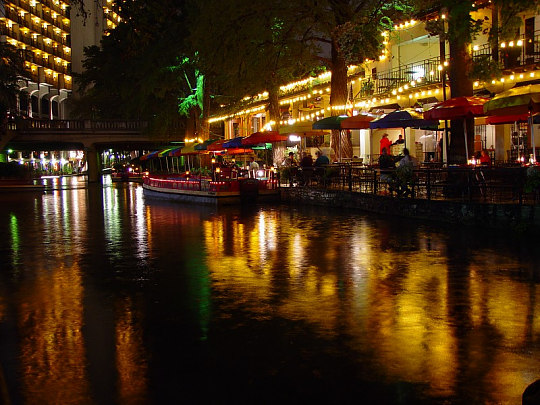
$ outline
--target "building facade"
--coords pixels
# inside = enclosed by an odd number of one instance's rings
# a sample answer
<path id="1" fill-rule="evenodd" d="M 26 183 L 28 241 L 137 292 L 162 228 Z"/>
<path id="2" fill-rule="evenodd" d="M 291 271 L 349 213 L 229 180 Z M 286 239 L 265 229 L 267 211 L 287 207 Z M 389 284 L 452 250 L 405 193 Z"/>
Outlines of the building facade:
<path id="1" fill-rule="evenodd" d="M 119 20 L 118 15 L 112 10 L 112 0 L 85 2 L 86 14 L 84 18 L 76 7 L 71 7 L 69 0 L 0 0 L 0 39 L 20 49 L 24 58 L 27 77 L 20 84 L 21 94 L 18 101 L 18 114 L 32 118 L 65 119 L 69 117 L 68 99 L 73 93 L 73 73 L 82 71 L 83 50 L 85 46 L 98 45 L 106 29 L 115 27 Z"/>
<path id="2" fill-rule="evenodd" d="M 418 20 L 412 20 L 400 23 L 391 30 L 384 33 L 384 49 L 378 60 L 367 61 L 361 66 L 350 66 L 348 74 L 349 100 L 345 106 L 330 106 L 330 73 L 282 85 L 280 97 L 281 113 L 280 132 L 300 136 L 299 148 L 325 148 L 330 155 L 329 135 L 316 139 L 308 133 L 314 121 L 324 117 L 343 114 L 355 115 L 362 112 L 385 113 L 398 109 L 409 108 L 424 110 L 436 103 L 451 97 L 448 72 L 451 62 L 448 42 L 441 41 L 438 35 L 430 35 L 426 29 L 427 22 L 437 19 L 444 20 L 445 14 L 437 13 Z M 513 87 L 528 84 L 540 83 L 540 17 L 534 10 L 520 14 L 522 24 L 512 41 L 500 41 L 495 51 L 488 41 L 487 31 L 496 11 L 489 7 L 478 9 L 472 17 L 484 19 L 485 25 L 471 45 L 470 52 L 474 61 L 498 59 L 502 70 L 488 79 L 473 78 L 475 94 L 488 97 Z M 437 152 L 443 131 L 424 131 L 406 128 L 383 130 L 353 130 L 351 134 L 353 146 L 353 154 L 367 162 L 375 161 L 379 153 L 379 142 L 383 133 L 388 133 L 392 142 L 402 133 L 412 154 L 423 160 L 430 160 Z M 497 161 L 510 161 L 528 156 L 530 149 L 530 130 L 526 124 L 486 125 L 483 118 L 475 119 L 475 150 L 488 149 Z M 263 128 L 272 129 L 265 110 L 268 95 L 264 93 L 252 98 L 250 106 L 240 111 L 211 117 L 211 125 L 221 125 L 226 138 L 249 135 Z M 537 136 L 536 147 L 540 147 Z"/>

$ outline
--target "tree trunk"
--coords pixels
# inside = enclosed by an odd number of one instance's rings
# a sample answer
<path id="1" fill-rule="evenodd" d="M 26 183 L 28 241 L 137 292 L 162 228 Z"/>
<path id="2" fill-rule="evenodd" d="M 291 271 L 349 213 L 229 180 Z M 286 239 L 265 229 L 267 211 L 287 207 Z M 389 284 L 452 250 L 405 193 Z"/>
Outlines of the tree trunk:
<path id="1" fill-rule="evenodd" d="M 271 85 L 268 90 L 269 94 L 269 102 L 268 107 L 269 121 L 273 121 L 272 130 L 279 131 L 280 112 L 279 97 L 279 86 Z M 272 146 L 272 154 L 273 164 L 278 166 L 284 161 L 285 157 L 285 142 L 281 142 L 279 143 L 274 143 Z"/>
<path id="2" fill-rule="evenodd" d="M 472 61 L 471 55 L 469 52 L 469 44 L 464 42 L 450 41 L 450 66 L 449 70 L 451 97 L 469 96 L 473 96 L 473 85 L 472 81 L 469 77 Z M 465 139 L 465 133 L 463 124 L 463 120 L 451 120 L 451 135 L 450 144 L 448 148 L 448 162 L 451 164 L 461 164 L 467 162 L 467 158 L 472 155 L 474 142 L 474 120 L 471 118 L 467 120 L 467 147 L 469 156 L 466 156 Z"/>
<path id="3" fill-rule="evenodd" d="M 208 121 L 210 114 L 210 100 L 211 102 L 210 93 L 210 88 L 209 83 L 208 76 L 206 76 L 203 81 L 203 94 L 201 120 L 199 134 L 200 132 L 200 137 L 204 140 L 208 140 L 210 137 L 209 121 Z"/>
<path id="4" fill-rule="evenodd" d="M 333 39 L 332 46 L 332 68 L 331 85 L 330 106 L 345 106 L 347 99 L 347 67 L 344 59 L 339 52 L 337 45 Z M 336 158 L 352 158 L 352 144 L 350 135 L 350 131 L 346 131 L 332 130 L 330 146 L 334 150 Z M 331 115 L 345 114 L 345 107 L 343 111 L 333 110 Z"/>

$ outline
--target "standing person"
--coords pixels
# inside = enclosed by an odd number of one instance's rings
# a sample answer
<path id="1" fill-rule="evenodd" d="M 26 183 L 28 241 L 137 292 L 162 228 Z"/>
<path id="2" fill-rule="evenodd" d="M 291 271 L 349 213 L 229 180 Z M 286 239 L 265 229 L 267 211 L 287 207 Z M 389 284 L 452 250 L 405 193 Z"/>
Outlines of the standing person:
<path id="1" fill-rule="evenodd" d="M 401 134 L 397 137 L 399 138 L 394 142 L 394 145 L 402 144 L 405 143 L 405 140 L 404 140 L 402 135 Z"/>
<path id="2" fill-rule="evenodd" d="M 258 170 L 259 168 L 259 164 L 255 161 L 255 157 L 252 156 L 250 159 L 249 170 Z"/>
<path id="3" fill-rule="evenodd" d="M 382 156 L 383 152 L 382 152 L 385 147 L 386 149 L 388 154 L 391 154 L 391 150 L 390 148 L 392 144 L 390 140 L 388 138 L 388 134 L 386 133 L 384 133 L 380 141 L 380 153 Z"/>

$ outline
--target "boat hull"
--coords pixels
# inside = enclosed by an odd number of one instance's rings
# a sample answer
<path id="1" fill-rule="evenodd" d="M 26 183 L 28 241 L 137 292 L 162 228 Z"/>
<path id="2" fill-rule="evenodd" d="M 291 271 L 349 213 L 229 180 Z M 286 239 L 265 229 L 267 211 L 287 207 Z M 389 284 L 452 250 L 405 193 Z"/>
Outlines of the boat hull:
<path id="1" fill-rule="evenodd" d="M 147 184 L 143 184 L 144 194 L 149 197 L 183 202 L 190 203 L 194 203 L 210 205 L 222 205 L 237 204 L 242 201 L 240 192 L 233 191 L 231 192 L 223 192 L 201 191 L 192 190 L 166 189 L 152 186 Z"/>
<path id="2" fill-rule="evenodd" d="M 227 205 L 243 203 L 253 203 L 260 199 L 269 200 L 279 200 L 279 190 L 275 187 L 277 183 L 274 181 L 261 181 L 254 179 L 237 179 L 229 181 L 222 180 L 216 181 L 212 181 L 207 179 L 195 180 L 191 180 L 184 178 L 163 178 L 155 177 L 153 178 L 145 178 L 143 185 L 144 195 L 150 197 L 192 203 L 212 205 Z"/>

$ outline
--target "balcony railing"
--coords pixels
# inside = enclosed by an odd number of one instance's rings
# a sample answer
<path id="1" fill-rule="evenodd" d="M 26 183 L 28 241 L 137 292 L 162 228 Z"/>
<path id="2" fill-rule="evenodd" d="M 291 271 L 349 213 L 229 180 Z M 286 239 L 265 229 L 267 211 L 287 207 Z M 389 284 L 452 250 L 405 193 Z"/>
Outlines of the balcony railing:
<path id="1" fill-rule="evenodd" d="M 538 63 L 540 63 L 540 31 L 536 31 L 532 37 L 526 38 L 524 34 L 512 41 L 501 41 L 497 53 L 498 59 L 501 64 L 503 69 L 513 69 Z M 490 45 L 488 44 L 484 44 L 473 49 L 473 58 L 478 58 L 487 55 L 492 59 L 494 55 Z"/>

